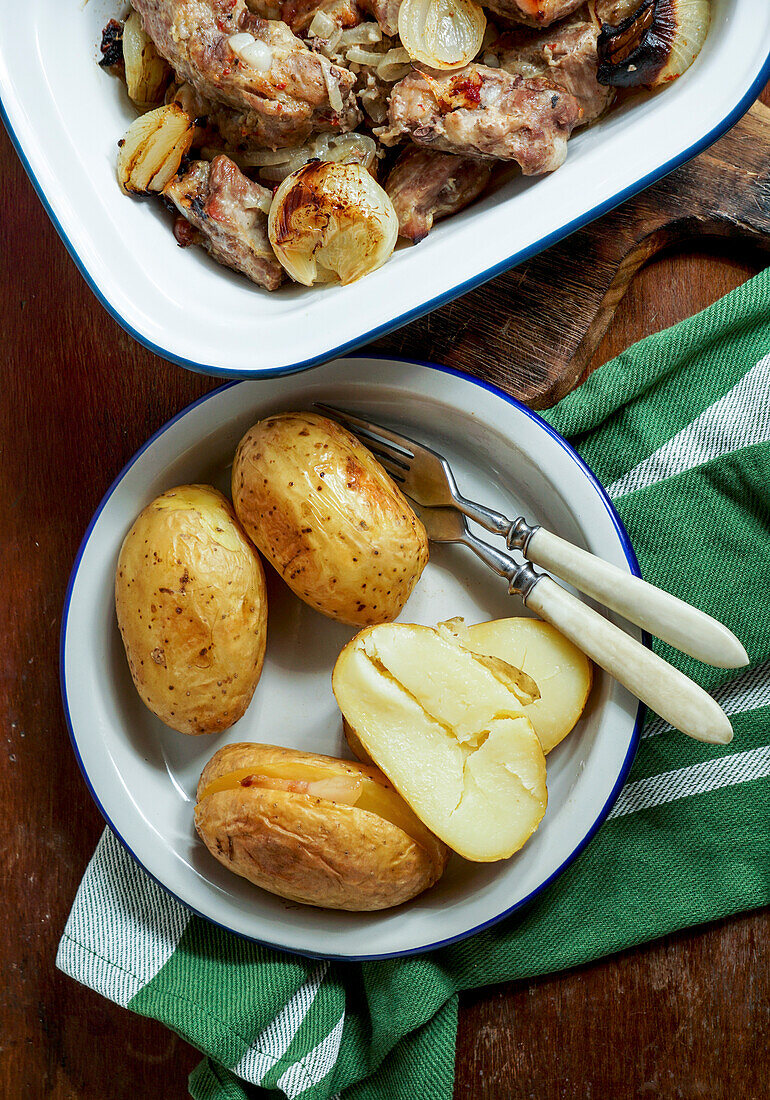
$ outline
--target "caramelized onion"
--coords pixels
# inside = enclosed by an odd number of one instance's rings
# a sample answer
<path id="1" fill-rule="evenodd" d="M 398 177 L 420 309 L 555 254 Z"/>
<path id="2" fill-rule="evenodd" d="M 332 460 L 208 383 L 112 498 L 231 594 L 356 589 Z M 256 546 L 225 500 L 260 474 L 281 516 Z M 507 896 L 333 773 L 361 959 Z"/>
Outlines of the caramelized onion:
<path id="1" fill-rule="evenodd" d="M 486 27 L 486 17 L 481 7 L 472 0 L 403 0 L 398 14 L 398 30 L 403 45 L 412 59 L 439 70 L 458 68 L 466 65 L 476 56 L 481 48 Z"/>
<path id="2" fill-rule="evenodd" d="M 129 96 L 140 111 L 147 111 L 162 104 L 165 90 L 171 79 L 172 71 L 170 67 L 157 51 L 154 44 L 144 29 L 140 17 L 136 12 L 132 12 L 125 24 L 123 31 L 123 55 L 127 88 Z"/>
<path id="3" fill-rule="evenodd" d="M 178 104 L 173 103 L 154 110 L 137 118 L 121 140 L 117 161 L 118 181 L 125 194 L 145 194 L 149 192 L 160 192 L 179 169 L 182 160 L 191 147 L 194 131 L 194 122 Z"/>
<path id="4" fill-rule="evenodd" d="M 390 199 L 365 168 L 358 164 L 338 164 L 313 161 L 286 178 L 276 191 L 269 216 L 268 229 L 270 241 L 277 257 L 292 279 L 307 286 L 320 282 L 339 282 L 346 285 L 380 267 L 393 252 L 398 234 L 398 220 Z"/>
<path id="5" fill-rule="evenodd" d="M 631 14 L 616 25 L 603 22 L 598 41 L 599 64 L 598 79 L 601 84 L 623 87 L 656 87 L 676 79 L 692 65 L 704 44 L 710 24 L 710 0 L 644 0 Z M 595 10 L 600 14 L 601 6 L 594 5 Z"/>
<path id="6" fill-rule="evenodd" d="M 321 133 L 304 145 L 290 149 L 283 149 L 275 151 L 260 151 L 242 158 L 246 162 L 244 167 L 259 167 L 261 176 L 271 182 L 279 182 L 312 160 L 340 163 L 357 163 L 362 165 L 374 175 L 377 157 L 376 143 L 369 135 L 353 132 L 344 134 Z"/>

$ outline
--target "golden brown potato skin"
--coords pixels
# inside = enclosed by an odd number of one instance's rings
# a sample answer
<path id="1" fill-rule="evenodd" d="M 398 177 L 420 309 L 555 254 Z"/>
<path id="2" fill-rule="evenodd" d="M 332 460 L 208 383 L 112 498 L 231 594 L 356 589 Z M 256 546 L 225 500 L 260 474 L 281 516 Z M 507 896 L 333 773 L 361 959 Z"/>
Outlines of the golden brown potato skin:
<path id="1" fill-rule="evenodd" d="M 372 455 L 355 437 L 333 421 L 312 413 L 285 413 L 269 417 L 253 426 L 240 441 L 233 466 L 232 492 L 236 513 L 250 538 L 300 599 L 330 618 L 361 627 L 391 621 L 398 616 L 429 559 L 426 532 L 399 489 Z"/>
<path id="2" fill-rule="evenodd" d="M 116 572 L 115 595 L 117 617 L 134 683 L 145 705 L 172 729 L 189 734 L 206 734 L 223 731 L 242 717 L 251 700 L 261 673 L 266 646 L 267 602 L 264 573 L 260 558 L 243 532 L 226 497 L 209 486 L 181 486 L 163 493 L 142 511 L 123 541 Z"/>
<path id="3" fill-rule="evenodd" d="M 401 829 L 373 813 L 313 796 L 251 786 L 211 794 L 195 807 L 195 826 L 206 847 L 223 866 L 267 891 L 296 902 L 327 908 L 355 911 L 379 910 L 402 904 L 434 884 L 443 873 L 448 851 L 435 837 L 435 847 L 429 852 Z M 269 763 L 322 763 L 339 771 L 370 776 L 388 787 L 392 786 L 377 768 L 292 749 L 243 743 L 227 746 L 215 754 L 203 772 L 198 787 L 198 799 L 212 780 L 241 768 Z"/>

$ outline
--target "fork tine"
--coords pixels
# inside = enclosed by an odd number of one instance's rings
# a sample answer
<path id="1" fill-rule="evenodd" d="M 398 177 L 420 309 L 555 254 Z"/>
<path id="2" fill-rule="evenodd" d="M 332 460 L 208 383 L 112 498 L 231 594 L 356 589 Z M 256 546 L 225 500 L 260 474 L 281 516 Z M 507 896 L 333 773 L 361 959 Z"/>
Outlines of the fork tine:
<path id="1" fill-rule="evenodd" d="M 378 458 L 382 462 L 386 458 L 392 462 L 398 464 L 402 470 L 407 471 L 413 456 L 402 450 L 393 446 L 387 441 L 364 428 L 355 425 L 340 417 L 337 421 L 363 442 L 372 453 L 376 453 Z"/>
<path id="2" fill-rule="evenodd" d="M 413 458 L 416 453 L 423 449 L 420 444 L 408 437 L 392 431 L 349 412 L 320 402 L 314 402 L 316 407 L 330 414 L 337 420 L 346 425 L 351 425 L 356 429 L 353 434 L 359 434 L 380 445 L 386 452 L 391 450 L 389 444 L 398 449 L 401 453 L 394 452 L 393 458 Z"/>
<path id="3" fill-rule="evenodd" d="M 406 483 L 406 476 L 409 472 L 408 468 L 402 466 L 391 461 L 389 457 L 381 453 L 375 447 L 369 447 L 370 452 L 380 463 L 392 479 L 402 484 Z"/>
<path id="4" fill-rule="evenodd" d="M 379 449 L 377 444 L 368 444 L 367 448 L 372 454 L 376 456 L 380 463 L 387 468 L 390 473 L 394 471 L 402 476 L 410 471 L 410 464 L 401 460 L 397 457 Z"/>

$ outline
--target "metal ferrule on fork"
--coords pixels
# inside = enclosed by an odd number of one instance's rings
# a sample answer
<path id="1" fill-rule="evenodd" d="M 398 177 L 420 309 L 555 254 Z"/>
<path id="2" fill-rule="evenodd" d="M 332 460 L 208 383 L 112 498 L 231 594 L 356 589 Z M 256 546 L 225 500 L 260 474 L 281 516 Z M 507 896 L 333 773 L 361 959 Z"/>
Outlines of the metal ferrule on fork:
<path id="1" fill-rule="evenodd" d="M 520 564 L 507 554 L 500 551 L 479 539 L 468 531 L 462 541 L 488 566 L 507 581 L 509 594 L 519 594 L 525 602 L 533 589 L 543 575 L 535 570 L 528 562 Z"/>

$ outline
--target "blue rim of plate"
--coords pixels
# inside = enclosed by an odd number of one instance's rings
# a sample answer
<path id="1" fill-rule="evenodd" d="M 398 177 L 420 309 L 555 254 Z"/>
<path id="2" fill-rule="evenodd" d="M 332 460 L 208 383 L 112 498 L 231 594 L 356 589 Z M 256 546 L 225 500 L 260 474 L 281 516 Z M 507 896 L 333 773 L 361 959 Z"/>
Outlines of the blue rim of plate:
<path id="1" fill-rule="evenodd" d="M 24 168 L 53 225 L 86 283 L 111 317 L 140 344 L 155 355 L 190 370 L 215 377 L 234 378 L 238 380 L 276 377 L 300 372 L 344 355 L 426 314 L 538 254 L 605 214 L 628 199 L 655 183 L 701 153 L 726 133 L 746 113 L 770 79 L 770 51 L 757 76 L 736 106 L 718 123 L 701 138 L 677 155 L 598 205 L 532 244 L 428 301 L 334 348 L 325 350 L 305 360 L 279 367 L 239 371 L 235 375 L 228 368 L 209 364 L 203 364 L 174 355 L 141 334 L 113 307 L 91 276 L 54 212 L 32 168 L 9 118 L 0 93 L 0 116 Z"/>
<path id="2" fill-rule="evenodd" d="M 614 786 L 590 829 L 572 852 L 549 877 L 527 896 L 499 914 L 466 931 L 425 946 L 401 951 L 361 955 L 345 955 L 316 953 L 289 948 L 235 930 L 195 908 L 169 888 L 146 867 L 114 825 L 93 787 L 79 751 L 68 702 L 65 669 L 68 618 L 74 585 L 86 547 L 103 510 L 128 472 L 150 446 L 175 424 L 195 408 L 231 388 L 255 379 L 239 379 L 225 383 L 194 401 L 161 426 L 135 453 L 112 482 L 93 515 L 77 552 L 66 590 L 60 635 L 59 665 L 62 702 L 70 740 L 79 767 L 92 798 L 112 832 L 140 867 L 167 893 L 197 916 L 237 936 L 281 952 L 296 954 L 304 957 L 354 962 L 375 961 L 427 953 L 464 940 L 494 926 L 535 899 L 583 852 L 607 817 L 628 775 L 638 747 L 646 708 L 639 703 L 629 747 Z M 626 529 L 605 490 L 590 468 L 568 442 L 540 416 L 493 384 L 456 369 L 423 360 L 384 355 L 366 357 L 416 365 L 460 378 L 500 398 L 539 425 L 569 456 L 595 490 L 606 510 L 617 533 L 631 573 L 641 577 L 638 561 Z M 649 634 L 642 633 L 644 645 L 651 646 Z"/>

